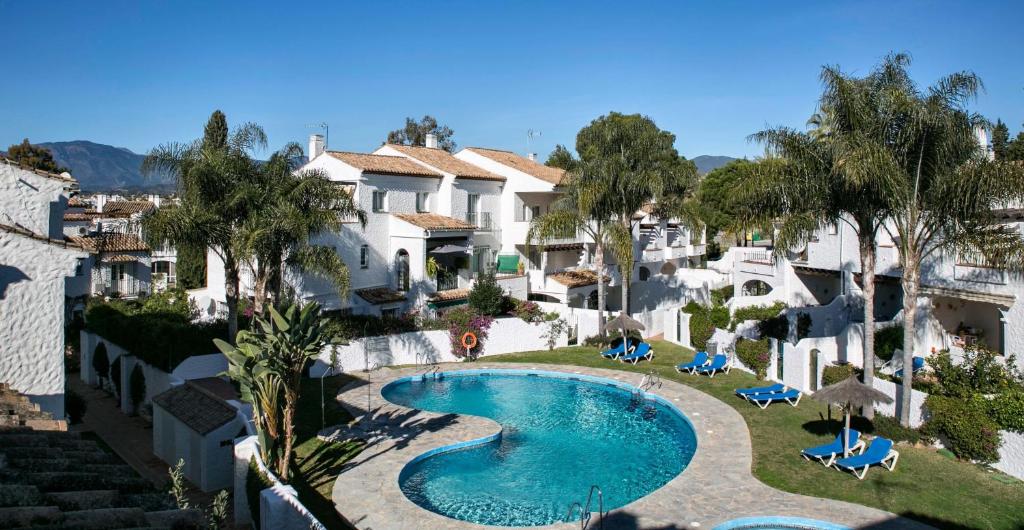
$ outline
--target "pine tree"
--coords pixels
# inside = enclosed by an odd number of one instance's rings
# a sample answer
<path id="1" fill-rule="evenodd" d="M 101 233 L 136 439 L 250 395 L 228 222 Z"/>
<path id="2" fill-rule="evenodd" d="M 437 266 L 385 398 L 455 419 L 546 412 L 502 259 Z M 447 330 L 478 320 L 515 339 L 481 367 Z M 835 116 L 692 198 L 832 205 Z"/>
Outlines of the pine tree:
<path id="1" fill-rule="evenodd" d="M 211 115 L 204 129 L 203 146 L 206 148 L 220 149 L 226 146 L 229 132 L 225 114 L 219 110 L 215 110 Z"/>
<path id="2" fill-rule="evenodd" d="M 59 166 L 48 149 L 40 146 L 30 144 L 29 140 L 26 137 L 21 144 L 16 144 L 9 146 L 6 157 L 21 165 L 53 173 L 57 173 L 70 172 L 67 168 Z"/>
<path id="3" fill-rule="evenodd" d="M 1005 123 L 998 119 L 992 130 L 992 136 L 991 140 L 994 153 L 997 159 L 1004 159 L 1006 155 L 1009 142 L 1009 130 Z"/>

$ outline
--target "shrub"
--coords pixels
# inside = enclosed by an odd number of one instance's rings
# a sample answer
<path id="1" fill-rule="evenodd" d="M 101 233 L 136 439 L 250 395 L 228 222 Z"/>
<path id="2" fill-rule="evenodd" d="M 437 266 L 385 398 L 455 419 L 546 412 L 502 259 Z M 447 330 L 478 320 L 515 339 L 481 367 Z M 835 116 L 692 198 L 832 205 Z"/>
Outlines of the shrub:
<path id="1" fill-rule="evenodd" d="M 536 302 L 528 301 L 524 301 L 512 299 L 513 307 L 512 314 L 526 322 L 534 323 L 543 321 L 545 317 L 540 307 Z"/>
<path id="2" fill-rule="evenodd" d="M 1001 443 L 998 424 L 988 416 L 988 403 L 980 396 L 965 399 L 953 397 L 931 395 L 925 400 L 925 405 L 930 415 L 928 420 L 922 427 L 922 432 L 928 436 L 944 438 L 948 448 L 959 458 L 982 463 L 991 463 L 999 460 L 998 449 Z"/>
<path id="3" fill-rule="evenodd" d="M 1005 363 L 1000 360 L 998 354 L 986 348 L 979 347 L 965 352 L 962 360 L 955 363 L 948 351 L 941 351 L 929 357 L 929 363 L 939 382 L 939 394 L 948 396 L 965 398 L 978 394 L 996 394 L 1016 390 L 1023 390 L 1021 376 L 1014 371 L 1015 360 L 1012 356 L 1007 358 Z"/>
<path id="4" fill-rule="evenodd" d="M 122 386 L 121 375 L 122 359 L 120 355 L 112 362 L 110 369 L 110 375 L 117 397 L 122 396 Z"/>
<path id="5" fill-rule="evenodd" d="M 328 332 L 343 340 L 348 341 L 368 337 L 396 334 L 417 331 L 421 329 L 421 322 L 417 320 L 417 314 L 411 313 L 406 315 L 394 316 L 359 315 L 328 315 Z"/>
<path id="6" fill-rule="evenodd" d="M 691 313 L 689 322 L 690 340 L 692 346 L 699 351 L 706 351 L 708 341 L 712 338 L 715 327 L 706 311 Z"/>
<path id="7" fill-rule="evenodd" d="M 541 338 L 544 338 L 549 349 L 549 351 L 553 350 L 559 338 L 564 335 L 569 331 L 569 327 L 568 322 L 564 319 L 558 318 L 547 322 L 547 329 L 541 334 Z"/>
<path id="8" fill-rule="evenodd" d="M 139 313 L 152 314 L 172 315 L 189 320 L 194 319 L 198 314 L 198 310 L 195 305 L 190 299 L 187 292 L 183 288 L 167 289 L 162 292 L 149 295 L 144 298 Z"/>
<path id="9" fill-rule="evenodd" d="M 107 353 L 107 349 L 104 342 L 100 342 L 95 349 L 92 358 L 92 367 L 96 373 L 101 385 L 104 379 L 108 378 L 110 369 L 110 363 Z"/>
<path id="10" fill-rule="evenodd" d="M 874 337 L 874 351 L 876 356 L 884 361 L 888 361 L 892 359 L 893 354 L 896 349 L 902 349 L 903 345 L 903 326 L 892 326 L 883 329 L 877 330 Z"/>
<path id="11" fill-rule="evenodd" d="M 587 337 L 583 340 L 583 345 L 589 347 L 594 347 L 605 348 L 611 345 L 611 338 L 607 336 L 595 335 Z"/>
<path id="12" fill-rule="evenodd" d="M 486 341 L 489 329 L 494 320 L 491 316 L 475 314 L 470 307 L 458 307 L 445 313 L 444 318 L 448 325 L 450 341 L 453 355 L 458 358 L 467 358 L 471 360 L 475 359 L 482 350 Z M 473 333 L 477 338 L 477 345 L 468 351 L 462 344 L 462 337 L 466 332 Z"/>
<path id="13" fill-rule="evenodd" d="M 137 410 L 142 402 L 144 401 L 146 392 L 146 382 L 144 374 L 140 364 L 135 364 L 130 375 L 130 399 L 132 404 L 133 410 Z"/>
<path id="14" fill-rule="evenodd" d="M 990 416 L 998 425 L 1004 429 L 1020 433 L 1024 433 L 1024 391 L 1018 389 L 1005 392 L 998 395 L 990 402 L 989 407 Z"/>
<path id="15" fill-rule="evenodd" d="M 860 377 L 862 370 L 851 364 L 831 364 L 826 366 L 822 370 L 822 386 L 827 386 L 838 383 L 849 378 L 851 376 L 856 375 Z"/>
<path id="16" fill-rule="evenodd" d="M 771 306 L 755 306 L 739 308 L 733 313 L 733 321 L 737 323 L 749 320 L 754 320 L 761 321 L 773 318 L 779 315 L 779 313 L 786 309 L 786 304 L 782 302 L 777 302 Z"/>
<path id="17" fill-rule="evenodd" d="M 71 390 L 67 390 L 65 394 L 65 409 L 71 424 L 77 424 L 81 423 L 87 410 L 87 403 L 83 397 Z"/>
<path id="18" fill-rule="evenodd" d="M 872 433 L 876 435 L 884 437 L 894 441 L 905 441 L 913 444 L 922 440 L 922 436 L 919 430 L 902 426 L 896 418 L 876 413 L 875 417 L 872 421 Z"/>
<path id="19" fill-rule="evenodd" d="M 251 458 L 249 462 L 246 479 L 245 492 L 248 505 L 253 523 L 252 527 L 257 529 L 261 528 L 260 509 L 260 492 L 268 488 L 272 487 L 273 484 L 268 477 L 257 465 L 255 458 Z"/>
<path id="20" fill-rule="evenodd" d="M 780 315 L 759 321 L 757 325 L 759 336 L 763 338 L 774 338 L 780 341 L 786 341 L 789 335 L 789 320 L 786 315 Z"/>
<path id="21" fill-rule="evenodd" d="M 744 365 L 755 372 L 757 379 L 761 380 L 765 379 L 770 361 L 770 344 L 768 339 L 761 339 L 756 341 L 747 339 L 739 339 L 736 344 L 735 349 L 737 356 Z"/>
<path id="22" fill-rule="evenodd" d="M 708 311 L 709 318 L 715 327 L 721 329 L 726 329 L 730 323 L 729 308 L 722 306 L 713 306 Z"/>
<path id="23" fill-rule="evenodd" d="M 713 305 L 718 306 L 726 304 L 733 296 L 734 292 L 734 285 L 728 285 L 720 288 L 711 290 L 710 293 L 711 300 Z"/>
<path id="24" fill-rule="evenodd" d="M 478 314 L 493 317 L 503 313 L 503 309 L 505 305 L 504 294 L 501 287 L 497 283 L 494 273 L 488 272 L 479 275 L 476 280 L 468 296 L 468 305 Z"/>

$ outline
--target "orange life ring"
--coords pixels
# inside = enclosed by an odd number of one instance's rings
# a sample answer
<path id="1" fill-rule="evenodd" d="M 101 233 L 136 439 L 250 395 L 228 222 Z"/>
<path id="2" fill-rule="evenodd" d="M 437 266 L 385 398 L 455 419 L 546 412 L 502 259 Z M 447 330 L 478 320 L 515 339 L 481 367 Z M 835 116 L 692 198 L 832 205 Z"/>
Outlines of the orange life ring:
<path id="1" fill-rule="evenodd" d="M 465 332 L 461 338 L 461 343 L 466 349 L 471 349 L 477 346 L 478 340 L 475 334 L 471 332 Z"/>

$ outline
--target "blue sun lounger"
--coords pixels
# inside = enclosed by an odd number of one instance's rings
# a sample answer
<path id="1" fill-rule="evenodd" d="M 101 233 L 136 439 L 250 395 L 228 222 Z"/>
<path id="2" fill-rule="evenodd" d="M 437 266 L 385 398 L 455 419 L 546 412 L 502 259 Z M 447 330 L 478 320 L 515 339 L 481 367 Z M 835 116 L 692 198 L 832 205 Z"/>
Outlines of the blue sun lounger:
<path id="1" fill-rule="evenodd" d="M 827 467 L 832 465 L 838 457 L 843 456 L 844 436 L 845 429 L 843 429 L 834 441 L 828 444 L 823 445 L 810 448 L 801 451 L 801 455 L 809 461 L 814 458 Z M 850 429 L 849 434 L 850 452 L 863 452 L 865 446 L 864 441 L 860 439 L 860 432 L 854 429 Z"/>
<path id="2" fill-rule="evenodd" d="M 887 438 L 876 437 L 862 454 L 836 460 L 833 465 L 837 469 L 851 471 L 858 479 L 863 480 L 870 466 L 875 465 L 881 465 L 890 471 L 894 470 L 900 454 L 893 449 L 893 442 Z"/>
<path id="3" fill-rule="evenodd" d="M 925 358 L 916 356 L 912 358 L 912 375 L 916 375 L 920 371 L 924 369 L 925 365 Z M 897 379 L 901 379 L 903 376 L 903 368 L 895 371 L 893 375 Z"/>
<path id="4" fill-rule="evenodd" d="M 782 392 L 789 390 L 787 386 L 779 383 L 769 386 L 738 389 L 734 392 L 745 399 L 750 395 L 763 394 L 768 394 Z"/>
<path id="5" fill-rule="evenodd" d="M 627 343 L 628 342 L 624 341 L 619 344 L 601 353 L 602 357 L 610 359 L 615 359 L 622 355 L 626 353 Z"/>
<path id="6" fill-rule="evenodd" d="M 644 342 L 637 346 L 633 352 L 619 358 L 620 361 L 625 362 L 630 362 L 635 365 L 639 361 L 643 359 L 650 360 L 653 356 L 653 350 L 649 343 Z"/>
<path id="7" fill-rule="evenodd" d="M 708 374 L 712 379 L 716 373 L 721 372 L 728 373 L 731 367 L 728 362 L 728 358 L 723 354 L 716 354 L 710 363 L 696 368 L 690 373 L 699 374 Z"/>
<path id="8" fill-rule="evenodd" d="M 695 369 L 703 366 L 708 363 L 708 353 L 704 351 L 700 351 L 695 354 L 694 359 L 688 363 L 681 363 L 675 367 L 676 371 L 680 373 L 686 372 L 692 374 Z"/>
<path id="9" fill-rule="evenodd" d="M 784 402 L 789 403 L 793 408 L 797 406 L 802 396 L 801 392 L 795 389 L 791 389 L 784 392 L 754 394 L 746 397 L 747 401 L 759 406 L 762 410 L 767 408 L 770 404 L 778 402 Z"/>

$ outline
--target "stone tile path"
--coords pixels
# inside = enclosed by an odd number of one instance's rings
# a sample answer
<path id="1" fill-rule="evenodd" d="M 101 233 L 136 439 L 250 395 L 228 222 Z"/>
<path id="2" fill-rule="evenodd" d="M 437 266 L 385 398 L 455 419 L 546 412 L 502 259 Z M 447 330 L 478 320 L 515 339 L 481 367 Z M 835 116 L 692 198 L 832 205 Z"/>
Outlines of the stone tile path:
<path id="1" fill-rule="evenodd" d="M 751 475 L 751 440 L 744 420 L 732 407 L 693 388 L 666 380 L 661 388 L 652 391 L 678 406 L 692 421 L 698 437 L 698 450 L 684 472 L 655 492 L 607 515 L 604 528 L 667 530 L 710 527 L 735 518 L 757 516 L 790 516 L 823 519 L 857 528 L 888 529 L 925 529 L 930 527 L 887 512 L 854 504 L 787 493 L 765 486 Z M 500 431 L 500 425 L 486 418 L 417 411 L 389 403 L 380 396 L 380 388 L 394 379 L 422 372 L 416 369 L 386 369 L 372 374 L 369 392 L 364 381 L 354 382 L 342 389 L 337 399 L 357 417 L 363 416 L 369 403 L 377 433 L 365 450 L 346 466 L 335 482 L 332 499 L 340 513 L 361 530 L 390 530 L 473 529 L 494 528 L 451 519 L 424 509 L 409 501 L 399 489 L 398 476 L 407 461 L 435 447 L 488 436 Z M 442 370 L 477 369 L 533 369 L 598 376 L 637 384 L 643 375 L 612 370 L 566 366 L 476 362 L 470 367 L 463 364 L 442 365 Z M 533 528 L 569 530 L 580 527 L 578 523 Z M 348 436 L 352 431 L 322 432 L 326 436 Z"/>

